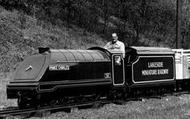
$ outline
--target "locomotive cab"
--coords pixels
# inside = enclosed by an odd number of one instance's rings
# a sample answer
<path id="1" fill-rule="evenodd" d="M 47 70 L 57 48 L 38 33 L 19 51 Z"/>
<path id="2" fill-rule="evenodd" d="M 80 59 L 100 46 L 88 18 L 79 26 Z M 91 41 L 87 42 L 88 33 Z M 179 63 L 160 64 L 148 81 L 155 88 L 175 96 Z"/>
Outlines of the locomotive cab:
<path id="1" fill-rule="evenodd" d="M 120 86 L 124 86 L 125 82 L 125 65 L 124 60 L 123 53 L 119 51 L 110 51 L 111 55 L 112 63 L 112 76 L 113 86 L 117 86 L 116 87 Z"/>
<path id="2" fill-rule="evenodd" d="M 103 48 L 97 47 L 88 48 L 91 50 L 98 50 L 98 49 L 102 51 L 108 55 L 110 57 L 111 61 L 111 71 L 112 83 L 113 87 L 124 87 L 125 85 L 125 64 L 124 60 L 125 54 L 122 53 L 122 51 L 116 50 L 107 50 Z"/>

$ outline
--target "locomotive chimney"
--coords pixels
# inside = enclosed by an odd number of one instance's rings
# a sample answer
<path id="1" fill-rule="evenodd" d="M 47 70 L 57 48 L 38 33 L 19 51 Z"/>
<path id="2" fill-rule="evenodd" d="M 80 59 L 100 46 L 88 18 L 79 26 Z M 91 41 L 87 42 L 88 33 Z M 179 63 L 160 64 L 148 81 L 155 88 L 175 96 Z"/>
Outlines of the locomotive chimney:
<path id="1" fill-rule="evenodd" d="M 50 48 L 48 47 L 39 47 L 38 50 L 40 54 L 47 52 L 50 52 Z"/>

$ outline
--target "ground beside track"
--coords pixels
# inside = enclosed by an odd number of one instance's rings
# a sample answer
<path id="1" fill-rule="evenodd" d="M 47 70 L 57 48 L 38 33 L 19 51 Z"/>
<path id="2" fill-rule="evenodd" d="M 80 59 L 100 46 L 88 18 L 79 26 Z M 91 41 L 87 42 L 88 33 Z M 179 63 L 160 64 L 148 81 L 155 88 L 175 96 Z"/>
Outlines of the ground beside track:
<path id="1" fill-rule="evenodd" d="M 74 109 L 69 113 L 63 112 L 59 112 L 48 115 L 49 116 L 40 117 L 34 116 L 36 117 L 31 117 L 31 119 L 41 118 L 50 119 L 189 119 L 190 117 L 190 94 L 182 94 L 184 95 L 174 96 L 167 96 L 163 97 L 160 99 L 150 98 L 152 99 L 144 99 L 141 101 L 129 101 L 122 105 L 111 104 L 107 104 L 102 107 L 98 108 L 93 108 L 83 109 L 77 110 L 79 109 Z M 12 75 L 12 74 L 7 73 L 9 74 L 1 74 L 0 77 L 0 107 L 16 106 L 16 100 L 7 100 L 6 97 L 6 85 Z M 14 118 L 22 118 L 18 116 Z"/>
<path id="2" fill-rule="evenodd" d="M 42 118 L 51 119 L 189 119 L 190 117 L 190 95 L 188 94 L 184 94 L 180 96 L 168 96 L 164 97 L 161 99 L 144 99 L 141 101 L 129 101 L 122 105 L 110 104 L 104 105 L 103 107 L 96 109 L 90 108 L 92 109 L 83 109 L 79 110 L 75 109 L 70 113 L 62 112 L 58 112 Z M 32 117 L 31 119 L 39 118 L 40 119 L 39 117 Z"/>
<path id="3" fill-rule="evenodd" d="M 17 106 L 17 101 L 15 100 L 7 100 L 6 93 L 6 86 L 10 80 L 13 74 L 14 73 L 0 73 L 0 110 L 3 108 L 11 106 Z"/>

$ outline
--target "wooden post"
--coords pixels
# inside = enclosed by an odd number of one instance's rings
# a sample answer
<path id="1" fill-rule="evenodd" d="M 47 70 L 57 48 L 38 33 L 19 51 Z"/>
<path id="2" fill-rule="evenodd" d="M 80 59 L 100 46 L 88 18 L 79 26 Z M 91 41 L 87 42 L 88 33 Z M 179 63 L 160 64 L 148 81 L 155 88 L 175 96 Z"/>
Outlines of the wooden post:
<path id="1" fill-rule="evenodd" d="M 182 48 L 182 44 L 181 39 L 182 41 L 181 36 L 181 20 L 182 14 L 181 16 L 182 10 L 182 0 L 177 0 L 177 3 L 176 8 L 177 6 L 176 11 L 176 48 Z"/>

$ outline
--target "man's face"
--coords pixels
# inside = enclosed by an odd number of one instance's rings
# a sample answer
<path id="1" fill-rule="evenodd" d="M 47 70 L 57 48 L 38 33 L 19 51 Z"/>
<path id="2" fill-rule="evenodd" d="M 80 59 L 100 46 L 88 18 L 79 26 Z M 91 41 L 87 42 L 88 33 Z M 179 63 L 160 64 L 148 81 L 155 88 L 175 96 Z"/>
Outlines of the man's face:
<path id="1" fill-rule="evenodd" d="M 117 36 L 112 36 L 113 41 L 115 42 L 119 39 L 118 38 Z"/>

